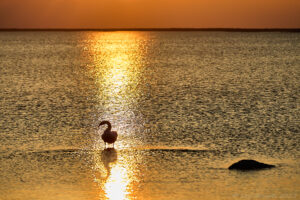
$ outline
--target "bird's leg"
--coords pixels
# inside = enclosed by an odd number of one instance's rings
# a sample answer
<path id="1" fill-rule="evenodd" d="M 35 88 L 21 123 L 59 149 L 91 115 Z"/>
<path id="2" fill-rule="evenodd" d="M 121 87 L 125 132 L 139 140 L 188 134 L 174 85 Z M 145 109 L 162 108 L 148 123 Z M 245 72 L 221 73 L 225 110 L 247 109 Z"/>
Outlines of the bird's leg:
<path id="1" fill-rule="evenodd" d="M 114 147 L 114 142 L 113 144 L 113 149 Z"/>
<path id="2" fill-rule="evenodd" d="M 106 148 L 106 141 L 105 143 L 105 150 Z"/>

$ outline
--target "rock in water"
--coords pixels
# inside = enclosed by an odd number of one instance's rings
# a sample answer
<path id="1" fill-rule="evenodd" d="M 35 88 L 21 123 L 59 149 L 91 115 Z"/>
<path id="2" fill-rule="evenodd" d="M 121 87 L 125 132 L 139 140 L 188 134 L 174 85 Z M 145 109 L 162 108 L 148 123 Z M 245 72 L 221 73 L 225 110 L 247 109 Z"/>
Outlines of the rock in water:
<path id="1" fill-rule="evenodd" d="M 233 164 L 229 167 L 229 170 L 257 170 L 262 169 L 271 168 L 275 167 L 275 165 L 271 165 L 258 162 L 259 161 L 251 160 L 241 160 Z"/>

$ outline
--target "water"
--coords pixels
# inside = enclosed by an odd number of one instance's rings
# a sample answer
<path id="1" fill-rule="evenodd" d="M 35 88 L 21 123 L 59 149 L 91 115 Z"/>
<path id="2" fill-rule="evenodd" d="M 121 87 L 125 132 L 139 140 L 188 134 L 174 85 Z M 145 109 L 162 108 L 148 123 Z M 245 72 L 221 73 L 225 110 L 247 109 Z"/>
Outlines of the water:
<path id="1" fill-rule="evenodd" d="M 0 200 L 21 199 L 151 199 L 298 199 L 300 190 L 299 139 L 300 45 L 300 33 L 262 32 L 253 33 L 225 32 L 0 32 L 0 142 Z M 277 165 L 275 169 L 251 172 L 237 172 L 226 169 L 234 162 L 246 158 Z M 110 120 L 119 137 L 114 149 L 105 149 L 100 137 L 105 128 L 97 129 L 100 120 Z"/>

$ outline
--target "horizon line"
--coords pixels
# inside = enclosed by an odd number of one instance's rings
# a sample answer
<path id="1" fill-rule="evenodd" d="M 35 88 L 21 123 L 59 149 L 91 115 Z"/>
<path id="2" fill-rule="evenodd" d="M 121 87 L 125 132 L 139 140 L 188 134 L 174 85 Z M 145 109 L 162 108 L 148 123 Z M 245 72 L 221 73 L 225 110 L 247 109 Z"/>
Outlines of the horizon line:
<path id="1" fill-rule="evenodd" d="M 104 31 L 102 32 L 107 31 L 107 32 L 112 31 L 216 31 L 237 32 L 300 32 L 300 28 L 0 28 L 0 31 L 53 31 Z"/>

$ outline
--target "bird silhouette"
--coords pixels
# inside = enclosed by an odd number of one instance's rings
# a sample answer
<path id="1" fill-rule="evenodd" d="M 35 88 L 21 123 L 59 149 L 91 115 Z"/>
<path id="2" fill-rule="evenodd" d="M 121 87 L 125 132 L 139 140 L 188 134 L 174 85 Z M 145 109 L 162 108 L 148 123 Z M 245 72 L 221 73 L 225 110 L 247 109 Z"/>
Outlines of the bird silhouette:
<path id="1" fill-rule="evenodd" d="M 103 140 L 105 144 L 105 149 L 106 147 L 106 143 L 111 144 L 113 144 L 113 148 L 114 146 L 114 144 L 116 140 L 118 135 L 116 131 L 111 131 L 111 129 L 112 127 L 110 122 L 108 121 L 103 121 L 99 123 L 98 129 L 101 125 L 105 125 L 105 123 L 108 127 L 107 128 L 101 136 L 101 137 Z"/>

